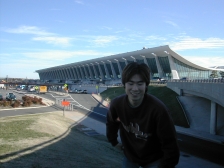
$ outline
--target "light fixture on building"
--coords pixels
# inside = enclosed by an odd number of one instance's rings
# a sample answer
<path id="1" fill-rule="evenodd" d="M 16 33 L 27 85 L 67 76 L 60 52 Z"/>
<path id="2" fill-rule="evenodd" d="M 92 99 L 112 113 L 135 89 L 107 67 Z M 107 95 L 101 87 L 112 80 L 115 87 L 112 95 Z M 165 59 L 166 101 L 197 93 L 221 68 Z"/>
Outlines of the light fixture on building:
<path id="1" fill-rule="evenodd" d="M 136 60 L 135 57 L 131 56 L 129 57 L 134 58 L 132 59 Z"/>
<path id="2" fill-rule="evenodd" d="M 154 53 L 150 53 L 155 56 L 157 55 Z"/>

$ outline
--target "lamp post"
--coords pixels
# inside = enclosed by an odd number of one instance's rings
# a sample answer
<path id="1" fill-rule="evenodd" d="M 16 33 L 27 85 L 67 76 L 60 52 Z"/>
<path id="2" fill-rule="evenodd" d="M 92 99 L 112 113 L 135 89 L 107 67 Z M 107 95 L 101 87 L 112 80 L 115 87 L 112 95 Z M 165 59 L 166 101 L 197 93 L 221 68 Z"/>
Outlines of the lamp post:
<path id="1" fill-rule="evenodd" d="M 8 74 L 6 77 L 6 90 L 8 90 Z"/>

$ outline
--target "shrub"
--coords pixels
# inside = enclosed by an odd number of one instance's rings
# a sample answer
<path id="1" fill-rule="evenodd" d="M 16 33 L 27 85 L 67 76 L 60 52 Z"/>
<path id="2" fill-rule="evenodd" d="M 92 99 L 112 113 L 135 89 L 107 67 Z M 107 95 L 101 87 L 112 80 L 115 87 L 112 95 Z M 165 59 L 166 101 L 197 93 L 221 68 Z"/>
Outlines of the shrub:
<path id="1" fill-rule="evenodd" d="M 5 101 L 7 100 L 0 101 L 0 106 L 4 106 L 5 107 L 10 106 L 14 108 L 19 107 L 21 104 L 24 107 L 28 107 L 32 105 L 32 104 L 36 104 L 45 105 L 42 101 L 42 98 L 37 98 L 36 96 L 34 97 L 26 96 L 22 96 L 23 103 L 22 101 L 22 104 L 19 100 L 13 101 Z"/>
<path id="2" fill-rule="evenodd" d="M 12 101 L 8 101 L 4 100 L 3 102 L 3 106 L 6 107 L 6 106 L 10 106 L 11 102 Z"/>
<path id="3" fill-rule="evenodd" d="M 35 105 L 36 104 L 38 103 L 38 99 L 35 95 L 32 101 Z"/>

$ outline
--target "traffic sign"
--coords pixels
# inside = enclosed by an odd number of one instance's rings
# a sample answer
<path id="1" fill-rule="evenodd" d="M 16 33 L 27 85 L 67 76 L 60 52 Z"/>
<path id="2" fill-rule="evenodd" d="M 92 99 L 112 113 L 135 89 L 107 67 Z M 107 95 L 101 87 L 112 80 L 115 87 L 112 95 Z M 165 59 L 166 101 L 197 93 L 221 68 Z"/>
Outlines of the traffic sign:
<path id="1" fill-rule="evenodd" d="M 62 101 L 62 103 L 60 103 L 64 106 L 69 106 L 70 102 L 66 101 Z"/>

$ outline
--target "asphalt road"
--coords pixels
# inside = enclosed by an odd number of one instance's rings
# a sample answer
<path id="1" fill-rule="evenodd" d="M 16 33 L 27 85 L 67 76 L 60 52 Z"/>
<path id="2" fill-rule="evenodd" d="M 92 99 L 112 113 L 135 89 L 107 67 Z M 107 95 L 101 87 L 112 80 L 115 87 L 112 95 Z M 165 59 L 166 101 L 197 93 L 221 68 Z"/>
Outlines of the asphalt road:
<path id="1" fill-rule="evenodd" d="M 181 151 L 210 161 L 224 166 L 224 145 L 212 142 L 207 141 L 189 136 L 183 134 L 177 133 L 178 141 L 179 146 Z M 70 102 L 76 104 L 75 108 L 76 108 L 81 112 L 87 112 L 85 111 L 91 112 L 88 117 L 90 117 L 101 122 L 106 123 L 106 117 L 107 109 L 95 100 L 91 95 L 87 94 L 70 94 L 66 96 L 60 96 L 56 94 L 52 93 L 42 94 L 41 96 L 48 99 L 52 100 L 59 99 L 65 99 Z M 21 109 L 16 110 L 16 109 L 5 111 L 0 111 L 0 117 L 3 117 L 7 115 L 18 115 L 31 114 L 48 112 L 58 110 L 62 110 L 56 107 L 58 106 L 53 106 L 51 107 L 46 107 L 30 109 Z"/>

